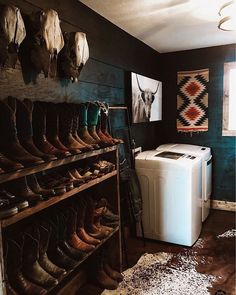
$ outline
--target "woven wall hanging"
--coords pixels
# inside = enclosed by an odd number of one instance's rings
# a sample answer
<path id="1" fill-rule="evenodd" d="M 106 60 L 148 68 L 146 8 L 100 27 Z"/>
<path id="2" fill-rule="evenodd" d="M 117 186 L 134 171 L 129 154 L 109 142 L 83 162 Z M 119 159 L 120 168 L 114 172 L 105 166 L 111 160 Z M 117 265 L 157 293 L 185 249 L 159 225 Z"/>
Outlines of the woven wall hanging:
<path id="1" fill-rule="evenodd" d="M 177 132 L 202 132 L 208 130 L 208 91 L 209 73 L 209 69 L 204 69 L 202 70 L 190 71 L 186 71 L 178 72 L 177 75 L 178 90 L 177 99 Z"/>

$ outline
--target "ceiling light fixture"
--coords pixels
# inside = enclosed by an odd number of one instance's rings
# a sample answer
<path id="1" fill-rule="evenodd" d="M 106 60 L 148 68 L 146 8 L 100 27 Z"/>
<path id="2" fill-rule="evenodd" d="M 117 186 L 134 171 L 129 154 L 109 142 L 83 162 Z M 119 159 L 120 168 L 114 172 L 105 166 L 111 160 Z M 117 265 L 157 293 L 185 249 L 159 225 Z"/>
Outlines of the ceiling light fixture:
<path id="1" fill-rule="evenodd" d="M 236 0 L 232 0 L 234 1 L 230 1 L 223 5 L 220 9 L 219 14 L 221 18 L 219 22 L 218 28 L 225 31 L 232 31 L 236 30 Z"/>

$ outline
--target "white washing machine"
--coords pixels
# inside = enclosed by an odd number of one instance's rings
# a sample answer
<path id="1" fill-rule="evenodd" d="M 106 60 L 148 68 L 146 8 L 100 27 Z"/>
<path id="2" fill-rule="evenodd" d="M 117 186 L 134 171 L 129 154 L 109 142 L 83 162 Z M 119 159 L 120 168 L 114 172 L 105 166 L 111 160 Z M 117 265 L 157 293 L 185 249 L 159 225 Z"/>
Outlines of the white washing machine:
<path id="1" fill-rule="evenodd" d="M 212 191 L 212 160 L 211 149 L 208 147 L 194 145 L 184 144 L 164 144 L 159 146 L 156 150 L 159 151 L 170 151 L 184 153 L 188 153 L 194 156 L 196 156 L 201 157 L 202 161 L 202 222 L 204 222 L 208 216 L 210 211 L 210 198 Z"/>
<path id="2" fill-rule="evenodd" d="M 144 237 L 187 246 L 192 246 L 198 238 L 200 234 L 202 225 L 201 218 L 201 180 L 202 182 L 201 158 L 187 154 L 172 152 L 161 152 L 154 150 L 142 152 L 135 157 L 135 165 L 141 188 L 143 200 L 143 221 Z M 137 230 L 137 235 L 141 236 L 140 230 Z"/>

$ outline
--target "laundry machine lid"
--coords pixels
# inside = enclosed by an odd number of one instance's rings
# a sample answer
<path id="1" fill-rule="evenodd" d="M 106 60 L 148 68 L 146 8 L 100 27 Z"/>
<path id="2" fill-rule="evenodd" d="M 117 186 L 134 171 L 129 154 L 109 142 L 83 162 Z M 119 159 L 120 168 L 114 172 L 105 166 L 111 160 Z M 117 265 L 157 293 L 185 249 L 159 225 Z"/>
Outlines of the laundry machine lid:
<path id="1" fill-rule="evenodd" d="M 187 153 L 191 155 L 198 156 L 205 160 L 209 159 L 211 154 L 211 148 L 203 146 L 194 145 L 186 144 L 165 144 L 161 145 L 155 150 L 160 151 L 165 151 L 163 150 L 178 152 L 183 153 Z"/>

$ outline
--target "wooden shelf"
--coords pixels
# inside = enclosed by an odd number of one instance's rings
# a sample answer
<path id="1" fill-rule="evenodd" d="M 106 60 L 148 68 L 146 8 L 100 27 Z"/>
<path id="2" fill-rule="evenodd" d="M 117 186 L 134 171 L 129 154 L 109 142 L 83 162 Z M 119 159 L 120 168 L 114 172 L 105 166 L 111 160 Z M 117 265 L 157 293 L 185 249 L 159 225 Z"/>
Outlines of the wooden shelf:
<path id="1" fill-rule="evenodd" d="M 91 180 L 87 183 L 83 184 L 80 186 L 71 190 L 60 196 L 56 196 L 51 198 L 50 199 L 45 201 L 41 201 L 40 203 L 33 207 L 27 208 L 24 210 L 8 218 L 1 220 L 2 229 L 32 215 L 43 210 L 72 196 L 78 193 L 98 184 L 108 179 L 117 175 L 117 170 L 115 170 L 109 173 L 108 173 L 101 177 Z"/>
<path id="2" fill-rule="evenodd" d="M 33 167 L 24 168 L 20 170 L 13 172 L 5 173 L 0 175 L 0 183 L 1 183 L 19 178 L 25 176 L 42 171 L 48 170 L 54 168 L 74 162 L 80 160 L 99 155 L 113 151 L 117 149 L 117 145 L 105 148 L 79 154 L 75 155 L 72 155 L 62 159 L 58 159 L 50 162 L 41 164 Z"/>
<path id="3" fill-rule="evenodd" d="M 76 266 L 72 269 L 68 271 L 67 272 L 59 281 L 59 285 L 50 289 L 49 288 L 47 294 L 51 294 L 51 293 L 55 294 L 55 292 L 58 287 L 60 288 L 60 283 L 62 283 L 65 278 L 66 278 L 76 270 L 81 264 L 99 248 L 108 240 L 117 232 L 119 231 L 119 226 L 117 226 L 110 234 L 110 235 L 101 241 L 102 242 L 98 244 L 95 249 L 88 253 L 79 261 L 78 262 Z"/>

